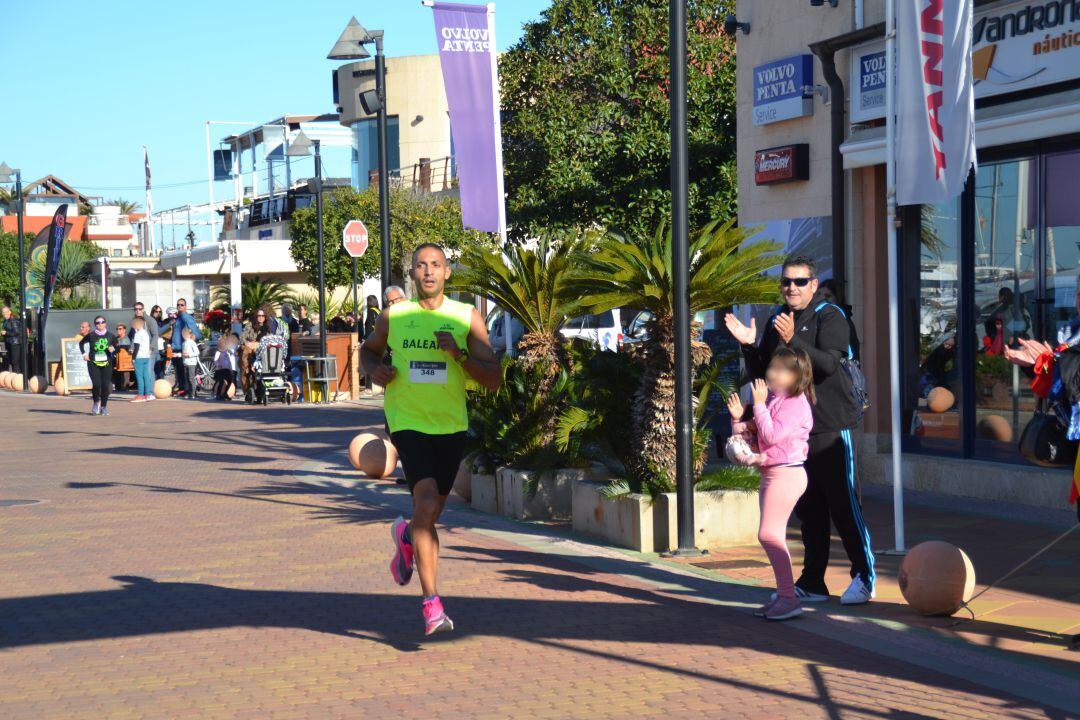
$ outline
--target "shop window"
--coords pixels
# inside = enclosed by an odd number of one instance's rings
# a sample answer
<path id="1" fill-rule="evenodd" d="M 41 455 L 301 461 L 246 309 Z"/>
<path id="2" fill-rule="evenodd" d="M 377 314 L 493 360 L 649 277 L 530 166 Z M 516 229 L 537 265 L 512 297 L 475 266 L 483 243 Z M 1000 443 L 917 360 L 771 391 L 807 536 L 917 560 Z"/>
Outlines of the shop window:
<path id="1" fill-rule="evenodd" d="M 1041 403 L 1031 390 L 1031 372 L 1007 362 L 1003 353 L 1029 338 L 1057 344 L 1059 331 L 1069 330 L 1080 312 L 1077 278 L 1080 267 L 1080 154 L 1073 145 L 1057 149 L 1049 143 L 1027 154 L 1002 152 L 980 160 L 978 171 L 971 175 L 962 196 L 945 204 L 904 208 L 904 237 L 901 254 L 903 405 L 907 450 L 935 452 L 981 459 L 1025 463 L 1017 449 L 1017 440 Z"/>
<path id="2" fill-rule="evenodd" d="M 921 232 L 907 243 L 917 261 L 908 263 L 911 281 L 906 284 L 914 291 L 907 306 L 915 310 L 907 325 L 913 332 L 915 339 L 907 353 L 906 417 L 910 418 L 909 433 L 916 437 L 920 448 L 959 454 L 962 447 L 962 407 L 963 389 L 958 341 L 959 281 L 961 231 L 958 201 L 945 204 L 921 206 L 920 215 Z"/>

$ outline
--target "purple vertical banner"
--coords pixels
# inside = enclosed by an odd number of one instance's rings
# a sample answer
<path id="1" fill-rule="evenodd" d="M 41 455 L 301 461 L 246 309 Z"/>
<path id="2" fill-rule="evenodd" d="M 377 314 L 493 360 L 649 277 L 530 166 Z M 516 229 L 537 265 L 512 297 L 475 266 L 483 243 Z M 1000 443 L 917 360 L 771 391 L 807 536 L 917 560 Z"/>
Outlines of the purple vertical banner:
<path id="1" fill-rule="evenodd" d="M 502 233 L 505 229 L 505 215 L 501 132 L 494 22 L 494 5 L 467 5 L 433 1 L 435 24 L 457 162 L 463 225 L 482 231 Z"/>

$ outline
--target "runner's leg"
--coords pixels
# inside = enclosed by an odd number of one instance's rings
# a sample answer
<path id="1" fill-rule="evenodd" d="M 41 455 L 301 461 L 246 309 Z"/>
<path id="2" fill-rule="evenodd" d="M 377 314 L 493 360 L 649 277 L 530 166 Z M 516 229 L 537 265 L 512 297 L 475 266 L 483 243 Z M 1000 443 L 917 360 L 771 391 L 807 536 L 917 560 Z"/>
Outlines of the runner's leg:
<path id="1" fill-rule="evenodd" d="M 413 487 L 413 515 L 409 530 L 415 554 L 417 569 L 424 597 L 437 595 L 437 579 L 439 544 L 438 534 L 435 525 L 445 505 L 446 497 L 440 495 L 436 480 L 432 478 L 424 478 Z"/>

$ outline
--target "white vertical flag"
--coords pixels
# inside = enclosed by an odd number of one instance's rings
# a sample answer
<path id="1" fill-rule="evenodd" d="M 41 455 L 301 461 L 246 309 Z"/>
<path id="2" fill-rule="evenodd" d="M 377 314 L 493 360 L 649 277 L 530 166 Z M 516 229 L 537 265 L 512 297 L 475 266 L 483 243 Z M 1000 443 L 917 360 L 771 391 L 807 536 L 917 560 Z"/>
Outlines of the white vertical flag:
<path id="1" fill-rule="evenodd" d="M 974 101 L 971 59 L 972 20 L 972 0 L 897 0 L 897 103 L 896 166 L 897 204 L 904 205 L 940 202 L 961 193 L 970 169 L 976 160 L 974 133 Z"/>

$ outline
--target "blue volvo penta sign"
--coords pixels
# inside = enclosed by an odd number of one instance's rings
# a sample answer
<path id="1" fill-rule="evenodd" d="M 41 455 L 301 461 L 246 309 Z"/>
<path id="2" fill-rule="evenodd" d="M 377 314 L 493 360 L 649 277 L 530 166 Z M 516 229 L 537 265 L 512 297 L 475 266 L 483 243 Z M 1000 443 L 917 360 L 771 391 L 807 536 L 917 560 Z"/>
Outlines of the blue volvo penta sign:
<path id="1" fill-rule="evenodd" d="M 754 68 L 754 80 L 753 121 L 754 125 L 762 125 L 813 114 L 813 56 L 809 54 L 802 54 L 774 61 Z"/>

